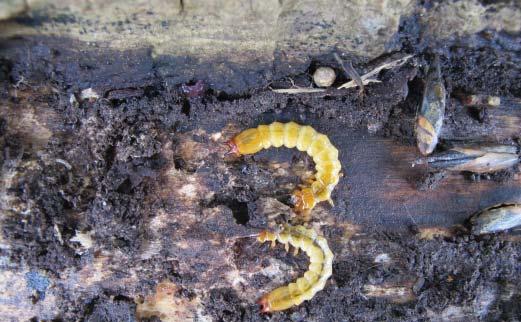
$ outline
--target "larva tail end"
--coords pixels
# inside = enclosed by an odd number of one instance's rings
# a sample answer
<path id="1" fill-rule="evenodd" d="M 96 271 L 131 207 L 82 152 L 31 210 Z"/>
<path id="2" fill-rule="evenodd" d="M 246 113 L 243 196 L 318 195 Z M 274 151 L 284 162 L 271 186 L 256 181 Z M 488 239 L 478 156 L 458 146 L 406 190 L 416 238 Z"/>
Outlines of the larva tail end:
<path id="1" fill-rule="evenodd" d="M 230 150 L 225 154 L 232 154 L 236 156 L 240 156 L 241 155 L 238 149 L 238 147 L 236 143 L 235 142 L 235 138 L 233 138 L 229 140 L 225 143 L 229 146 Z"/>
<path id="2" fill-rule="evenodd" d="M 328 202 L 331 206 L 332 207 L 334 207 L 334 201 L 330 198 L 327 200 Z"/>
<path id="3" fill-rule="evenodd" d="M 292 196 L 292 202 L 293 202 L 295 206 L 295 210 L 300 214 L 308 212 L 312 209 L 313 209 L 316 203 L 314 194 L 313 194 L 312 190 L 308 188 L 303 188 L 305 189 L 295 191 Z"/>
<path id="4" fill-rule="evenodd" d="M 275 242 L 276 237 L 275 234 L 272 233 L 266 230 L 262 231 L 258 234 L 257 239 L 260 243 L 263 243 L 267 241 Z"/>
<path id="5" fill-rule="evenodd" d="M 269 300 L 268 301 L 267 296 L 262 296 L 257 302 L 258 305 L 260 305 L 260 309 L 262 313 L 270 313 L 271 311 Z"/>
<path id="6" fill-rule="evenodd" d="M 267 233 L 269 232 L 265 231 L 261 231 L 257 237 L 257 239 L 260 243 L 264 243 L 267 239 Z"/>

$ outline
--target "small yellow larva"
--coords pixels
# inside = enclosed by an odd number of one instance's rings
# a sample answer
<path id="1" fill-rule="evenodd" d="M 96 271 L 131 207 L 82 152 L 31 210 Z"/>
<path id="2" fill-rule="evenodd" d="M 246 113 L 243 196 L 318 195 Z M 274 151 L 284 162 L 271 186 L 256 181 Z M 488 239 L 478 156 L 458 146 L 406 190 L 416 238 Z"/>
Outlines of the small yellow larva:
<path id="1" fill-rule="evenodd" d="M 325 201 L 329 201 L 332 205 L 331 194 L 332 191 L 339 181 L 340 175 L 341 165 L 338 159 L 338 151 L 331 143 L 329 139 L 326 135 L 319 133 L 310 126 L 303 126 L 293 122 L 285 123 L 275 122 L 268 125 L 259 125 L 258 127 L 245 130 L 234 137 L 228 143 L 231 148 L 231 152 L 237 155 L 248 154 L 253 154 L 263 149 L 284 146 L 288 148 L 296 148 L 301 151 L 306 152 L 312 158 L 315 163 L 317 171 L 309 187 L 305 187 L 292 193 L 297 212 L 305 213 L 313 209 L 318 202 Z"/>
<path id="2" fill-rule="evenodd" d="M 265 313 L 284 310 L 313 298 L 315 294 L 324 288 L 327 280 L 332 274 L 332 270 L 333 254 L 329 248 L 326 239 L 320 236 L 312 229 L 308 229 L 302 226 L 292 226 L 286 225 L 281 232 L 274 232 L 264 231 L 259 234 L 258 241 L 262 242 L 271 241 L 273 245 L 277 241 L 285 245 L 287 251 L 290 245 L 296 248 L 295 250 L 301 249 L 310 257 L 310 264 L 307 272 L 301 277 L 286 286 L 280 287 L 263 296 L 258 302 L 261 306 L 261 311 Z"/>

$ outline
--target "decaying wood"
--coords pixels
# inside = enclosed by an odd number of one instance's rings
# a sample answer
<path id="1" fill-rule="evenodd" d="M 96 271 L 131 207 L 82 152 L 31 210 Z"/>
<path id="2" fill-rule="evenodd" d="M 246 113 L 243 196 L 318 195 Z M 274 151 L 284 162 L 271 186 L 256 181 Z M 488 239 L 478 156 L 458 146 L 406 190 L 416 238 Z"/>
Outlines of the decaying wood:
<path id="1" fill-rule="evenodd" d="M 310 124 L 328 135 L 339 150 L 344 174 L 332 195 L 335 204 L 315 207 L 310 225 L 327 239 L 335 258 L 331 279 L 314 299 L 291 311 L 273 314 L 272 320 L 319 320 L 332 315 L 339 320 L 382 319 L 513 319 L 519 312 L 515 304 L 520 296 L 518 267 L 519 239 L 509 234 L 482 237 L 470 234 L 469 217 L 481 209 L 500 203 L 520 203 L 521 189 L 519 166 L 502 173 L 475 177 L 458 171 L 430 178 L 443 178 L 420 189 L 421 178 L 432 171 L 425 166 L 410 166 L 419 155 L 411 139 L 414 113 L 423 85 L 426 42 L 442 52 L 450 48 L 443 69 L 446 88 L 472 90 L 472 95 L 498 96 L 500 104 L 478 116 L 456 97 L 450 99 L 440 140 L 486 142 L 515 145 L 521 131 L 521 109 L 518 101 L 516 34 L 521 29 L 518 6 L 509 3 L 487 4 L 470 0 L 437 3 L 430 7 L 405 1 L 336 2 L 327 0 L 301 3 L 269 1 L 260 5 L 219 0 L 209 5 L 193 1 L 166 2 L 159 0 L 134 4 L 98 1 L 24 2 L 29 8 L 13 10 L 0 24 L 0 135 L 2 171 L 0 185 L 0 319 L 5 320 L 110 320 L 101 315 L 110 312 L 112 320 L 158 317 L 163 320 L 265 320 L 255 303 L 259 296 L 305 272 L 306 257 L 292 256 L 279 249 L 265 249 L 253 238 L 258 231 L 294 220 L 289 195 L 312 174 L 312 162 L 296 152 L 267 150 L 253 157 L 231 158 L 224 143 L 242 130 L 270 119 Z M 312 64 L 323 62 L 340 38 L 339 51 L 347 53 L 357 67 L 370 61 L 362 80 L 369 94 L 363 100 L 344 88 L 356 87 L 355 81 L 325 90 L 306 88 L 278 89 L 276 93 L 308 93 L 289 97 L 265 90 L 268 83 L 287 77 L 304 77 Z M 186 93 L 191 84 L 200 84 L 200 90 Z"/>
<path id="2" fill-rule="evenodd" d="M 101 238 L 99 230 L 79 230 L 70 235 L 58 226 L 53 229 L 63 247 L 70 245 L 80 257 L 95 254 L 91 262 L 62 276 L 47 289 L 48 296 L 24 315 L 49 316 L 57 306 L 50 301 L 62 291 L 61 286 L 72 292 L 95 292 L 98 286 L 125 287 L 127 297 L 145 300 L 138 303 L 138 311 L 144 316 L 172 314 L 172 310 L 189 318 L 195 316 L 203 318 L 210 284 L 215 289 L 228 289 L 253 308 L 258 295 L 286 282 L 286 278 L 298 273 L 299 268 L 270 257 L 262 268 L 255 259 L 263 252 L 251 237 L 255 229 L 268 226 L 275 221 L 283 221 L 290 218 L 289 206 L 274 199 L 290 193 L 310 172 L 310 164 L 292 161 L 293 155 L 268 151 L 257 160 L 233 160 L 227 157 L 225 142 L 241 128 L 237 124 L 220 127 L 210 126 L 177 134 L 169 141 L 167 132 L 147 127 L 147 136 L 137 136 L 135 141 L 138 146 L 157 147 L 164 163 L 150 184 L 148 197 L 143 200 L 144 204 L 163 205 L 144 217 L 142 226 L 147 235 L 134 255 L 115 250 L 104 249 L 109 241 Z M 482 205 L 494 204 L 500 201 L 514 202 L 521 193 L 521 177 L 517 173 L 508 181 L 501 183 L 489 180 L 472 182 L 462 173 L 449 174 L 436 189 L 419 191 L 411 179 L 428 170 L 421 166 L 411 167 L 418 154 L 414 146 L 375 136 L 369 136 L 363 131 L 330 128 L 328 134 L 341 152 L 340 157 L 345 173 L 333 195 L 336 206 L 319 205 L 314 214 L 314 225 L 323 230 L 339 229 L 328 237 L 339 262 L 348 262 L 352 252 L 368 252 L 376 258 L 374 265 L 384 266 L 403 261 L 391 253 L 386 258 L 378 248 L 348 246 L 353 239 L 370 244 L 373 236 L 365 234 L 360 227 L 401 231 L 414 227 L 442 226 L 447 227 L 462 223 Z M 13 102 L 5 104 L 0 116 L 8 121 L 8 136 L 17 137 L 27 150 L 22 165 L 32 162 L 35 166 L 9 175 L 2 188 L 8 212 L 23 212 L 28 205 L 14 197 L 8 190 L 31 176 L 32 171 L 44 171 L 36 166 L 38 160 L 46 166 L 57 165 L 74 176 L 81 170 L 73 150 L 67 155 L 50 158 L 48 146 L 52 138 L 60 135 L 62 116 L 49 107 L 32 101 L 31 97 L 42 97 L 46 92 L 37 92 L 29 86 L 18 89 L 17 96 L 24 108 Z M 165 284 L 159 284 L 157 290 L 140 291 L 137 287 L 147 274 L 157 274 L 161 271 L 142 271 L 138 261 L 160 261 L 172 266 L 180 276 L 188 276 L 196 271 L 197 278 L 185 280 L 180 284 L 168 284 L 169 293 L 186 288 L 196 293 L 193 298 L 165 299 L 161 290 Z M 367 297 L 402 303 L 413 300 L 415 280 L 397 279 L 374 283 L 366 283 L 359 291 Z M 249 221 L 254 225 L 251 229 L 236 222 L 240 202 L 220 190 L 223 182 L 232 187 L 245 181 L 262 198 L 255 202 L 256 213 Z M 116 147 L 114 161 L 125 162 L 130 158 L 154 155 L 135 148 L 128 150 Z M 440 237 L 454 236 L 441 231 L 422 235 L 435 235 L 439 238 L 421 237 L 438 244 Z M 259 273 L 272 277 L 272 282 L 255 284 Z M 79 133 L 72 136 L 90 138 L 81 131 L 91 130 L 87 123 Z M 241 164 L 258 169 L 241 174 Z M 502 130 L 494 134 L 507 136 L 510 130 L 507 126 Z M 25 283 L 25 275 L 17 275 L 17 283 Z M 267 187 L 275 182 L 277 191 Z M 212 169 L 214 176 L 201 169 Z M 333 280 L 341 280 L 342 276 L 334 275 Z M 83 104 L 98 104 L 87 100 Z M 129 262 L 137 265 L 120 266 Z M 447 125 L 449 130 L 458 125 Z M 92 141 L 98 137 L 92 133 Z"/>
<path id="3" fill-rule="evenodd" d="M 210 318 L 203 315 L 202 312 L 202 307 L 198 298 L 192 299 L 182 298 L 180 295 L 181 288 L 177 286 L 173 283 L 168 281 L 163 281 L 156 285 L 156 288 L 154 293 L 144 299 L 142 303 L 138 303 L 136 311 L 137 318 L 140 319 L 156 317 L 160 318 L 164 322 L 188 322 L 210 320 Z"/>

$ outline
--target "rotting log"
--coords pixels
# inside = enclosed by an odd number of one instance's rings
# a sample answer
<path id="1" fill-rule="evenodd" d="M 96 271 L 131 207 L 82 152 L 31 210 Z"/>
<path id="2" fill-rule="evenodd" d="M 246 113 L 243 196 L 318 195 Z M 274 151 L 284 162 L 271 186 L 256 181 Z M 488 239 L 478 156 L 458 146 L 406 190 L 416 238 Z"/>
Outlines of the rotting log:
<path id="1" fill-rule="evenodd" d="M 255 302 L 262 294 L 294 279 L 306 268 L 306 257 L 289 255 L 283 250 L 262 248 L 251 236 L 260 230 L 293 218 L 288 196 L 312 171 L 312 162 L 296 150 L 275 149 L 238 159 L 226 154 L 225 141 L 243 129 L 274 120 L 304 122 L 327 134 L 339 149 L 344 175 L 333 194 L 335 206 L 321 205 L 313 212 L 311 224 L 326 237 L 335 256 L 332 280 L 312 301 L 289 311 L 274 314 L 275 320 L 512 319 L 519 314 L 519 241 L 510 235 L 477 237 L 468 234 L 467 219 L 478 210 L 501 202 L 520 202 L 521 182 L 518 168 L 505 175 L 473 182 L 466 174 L 452 173 L 423 190 L 417 185 L 430 170 L 412 163 L 419 156 L 411 133 L 430 55 L 424 48 L 427 43 L 442 53 L 442 73 L 448 90 L 501 96 L 502 106 L 488 110 L 482 120 L 454 97 L 449 98 L 441 140 L 484 140 L 517 145 L 521 123 L 518 38 L 520 9 L 512 4 L 485 5 L 476 1 L 451 1 L 428 6 L 400 1 L 346 2 L 351 14 L 338 17 L 344 5 L 329 1 L 268 3 L 247 5 L 218 0 L 206 8 L 198 1 L 140 3 L 130 8 L 122 2 L 61 3 L 51 9 L 44 1 L 42 6 L 28 2 L 27 14 L 1 22 L 0 77 L 0 128 L 2 152 L 0 317 L 4 320 L 54 319 L 95 321 L 158 317 L 165 320 L 264 320 Z M 408 64 L 378 74 L 381 83 L 367 84 L 362 98 L 356 89 L 301 95 L 276 94 L 264 86 L 291 87 L 289 77 L 302 87 L 311 85 L 307 71 L 319 65 L 335 66 L 332 51 L 342 52 L 362 75 L 398 55 L 415 54 Z M 181 83 L 203 80 L 207 90 L 191 98 L 183 93 Z"/>
<path id="2" fill-rule="evenodd" d="M 92 262 L 61 274 L 59 287 L 53 286 L 47 292 L 54 295 L 41 300 L 41 304 L 50 305 L 56 292 L 84 290 L 94 295 L 98 287 L 123 288 L 127 297 L 136 299 L 139 315 L 146 316 L 183 312 L 183 316 L 202 318 L 206 316 L 204 300 L 208 284 L 216 292 L 227 294 L 242 294 L 236 301 L 253 299 L 298 273 L 292 266 L 280 252 L 274 260 L 265 259 L 261 265 L 256 258 L 267 251 L 261 249 L 249 235 L 285 216 L 292 217 L 290 207 L 274 198 L 287 202 L 287 197 L 300 181 L 311 173 L 312 166 L 298 151 L 271 149 L 252 158 L 238 159 L 225 155 L 227 148 L 224 142 L 239 129 L 238 123 L 221 126 L 215 125 L 171 134 L 149 128 L 145 136 L 127 131 L 136 143 L 127 146 L 117 142 L 112 156 L 115 169 L 129 163 L 128 158 L 152 157 L 163 160 L 161 167 L 149 174 L 133 170 L 111 185 L 120 194 L 127 194 L 146 183 L 149 191 L 142 201 L 149 208 L 136 208 L 141 217 L 140 230 L 146 237 L 137 241 L 133 252 L 125 254 L 117 250 L 117 241 L 96 231 L 104 226 L 88 230 L 79 227 L 74 235 L 67 223 L 52 228 L 56 238 L 79 254 L 94 254 Z M 419 191 L 414 180 L 428 170 L 412 164 L 419 154 L 414 146 L 369 134 L 364 129 L 347 131 L 328 127 L 330 138 L 339 148 L 344 175 L 334 193 L 335 207 L 320 204 L 313 213 L 313 221 L 326 235 L 334 247 L 338 265 L 344 265 L 359 252 L 376 257 L 364 265 L 372 270 L 389 269 L 389 261 L 408 262 L 410 254 L 397 255 L 400 250 L 371 249 L 373 244 L 381 246 L 388 241 L 366 231 L 403 232 L 433 226 L 451 227 L 456 224 L 463 224 L 470 215 L 480 208 L 506 200 L 513 201 L 521 193 L 518 173 L 505 183 L 486 180 L 472 182 L 462 174 L 448 175 L 435 189 Z M 17 102 L 6 105 L 1 117 L 7 121 L 7 139 L 20 142 L 18 148 L 27 156 L 21 159 L 14 149 L 8 156 L 16 164 L 6 165 L 12 172 L 3 188 L 7 213 L 22 213 L 28 206 L 8 190 L 49 167 L 67 171 L 67 167 L 56 160 L 66 160 L 73 177 L 91 175 L 78 158 L 85 158 L 84 151 L 72 147 L 85 139 L 91 144 L 110 135 L 92 132 L 92 118 L 85 116 L 79 129 L 64 132 L 60 124 L 71 117 L 67 112 L 59 115 L 43 103 L 31 108 L 32 96 L 43 97 L 46 91 L 31 92 L 31 88 L 25 87 L 17 91 Z M 367 298 L 390 299 L 390 303 L 409 303 L 416 298 L 413 289 L 419 277 L 409 278 L 410 268 L 402 267 L 402 272 L 389 280 L 369 279 L 358 291 Z M 175 272 L 172 289 L 181 297 L 165 307 L 162 294 L 157 294 L 157 303 L 140 292 L 145 276 L 162 281 L 161 269 L 131 265 L 129 261 L 159 261 Z M 66 134 L 74 136 L 66 140 L 68 147 L 57 155 L 48 148 L 53 139 Z M 110 224 L 106 227 L 122 239 L 119 225 Z M 36 306 L 31 314 L 50 316 Z M 150 148 L 157 149 L 160 157 L 145 151 Z M 89 235 L 92 240 L 85 242 L 79 231 Z M 108 242 L 110 250 L 103 251 L 102 239 Z M 348 283 L 338 274 L 334 283 Z M 450 243 L 437 240 L 432 242 L 449 247 Z M 450 230 L 436 235 L 455 236 Z M 118 300 L 108 298 L 107 302 L 117 306 Z M 272 281 L 258 280 L 263 275 L 271 277 Z M 167 280 L 157 288 L 170 287 Z M 11 239 L 3 242 L 6 247 L 10 247 Z M 13 307 L 6 307 L 5 311 L 16 312 Z M 86 101 L 82 108 L 92 109 Z M 102 196 L 99 202 L 112 200 Z M 367 277 L 367 272 L 361 270 L 361 276 Z M 69 218 L 87 215 L 79 213 Z M 313 121 L 320 128 L 324 124 Z M 252 309 L 255 303 L 247 301 Z M 57 176 L 52 170 L 48 175 Z"/>

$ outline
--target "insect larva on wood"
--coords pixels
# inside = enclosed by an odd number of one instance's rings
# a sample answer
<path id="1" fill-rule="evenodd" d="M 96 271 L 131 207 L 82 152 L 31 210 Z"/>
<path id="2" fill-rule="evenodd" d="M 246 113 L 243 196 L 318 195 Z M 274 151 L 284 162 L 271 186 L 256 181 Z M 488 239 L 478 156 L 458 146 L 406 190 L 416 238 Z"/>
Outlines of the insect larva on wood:
<path id="1" fill-rule="evenodd" d="M 329 248 L 326 239 L 318 235 L 315 230 L 306 228 L 302 226 L 288 226 L 287 224 L 281 232 L 274 232 L 264 231 L 259 234 L 258 239 L 261 243 L 271 241 L 273 246 L 277 241 L 285 245 L 286 250 L 289 250 L 289 245 L 294 247 L 297 252 L 300 248 L 310 257 L 310 264 L 308 270 L 303 276 L 286 286 L 280 287 L 263 296 L 258 302 L 261 306 L 262 313 L 281 311 L 300 304 L 305 301 L 313 298 L 315 294 L 324 288 L 327 280 L 332 274 L 332 270 L 333 254 Z"/>
<path id="2" fill-rule="evenodd" d="M 416 120 L 415 130 L 418 148 L 423 155 L 427 155 L 433 152 L 438 142 L 438 137 L 441 131 L 445 111 L 446 99 L 446 92 L 441 75 L 439 60 L 437 57 L 433 67 L 429 72 L 423 97 L 419 113 Z"/>
<path id="3" fill-rule="evenodd" d="M 243 131 L 226 143 L 232 148 L 230 152 L 239 156 L 245 154 L 253 154 L 263 149 L 284 146 L 288 148 L 296 148 L 300 151 L 306 152 L 313 160 L 316 166 L 317 171 L 309 187 L 305 187 L 293 193 L 293 198 L 297 212 L 306 213 L 315 207 L 316 203 L 323 201 L 329 201 L 332 205 L 331 193 L 338 182 L 340 175 L 341 165 L 338 159 L 338 151 L 331 143 L 329 139 L 326 135 L 319 133 L 310 126 L 303 126 L 293 122 L 285 123 L 275 122 L 268 125 L 263 125 Z"/>

